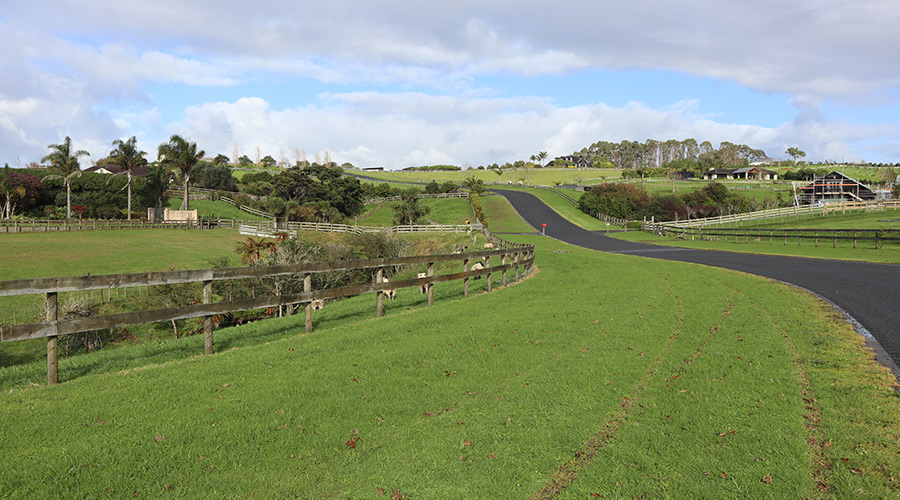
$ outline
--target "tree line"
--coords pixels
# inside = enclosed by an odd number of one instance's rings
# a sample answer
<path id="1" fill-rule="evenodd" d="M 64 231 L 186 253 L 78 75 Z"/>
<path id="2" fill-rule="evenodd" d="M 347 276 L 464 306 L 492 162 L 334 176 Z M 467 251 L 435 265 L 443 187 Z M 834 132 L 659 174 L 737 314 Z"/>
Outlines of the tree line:
<path id="1" fill-rule="evenodd" d="M 650 139 L 643 142 L 624 140 L 618 143 L 603 141 L 599 141 L 573 154 L 573 156 L 580 157 L 592 167 L 599 168 L 613 167 L 623 169 L 651 168 L 669 166 L 676 167 L 698 167 L 702 169 L 737 166 L 765 160 L 767 156 L 763 150 L 753 148 L 747 145 L 722 141 L 717 148 L 709 140 L 698 143 L 697 139 L 689 138 L 681 141 L 673 139 L 662 141 Z"/>
<path id="2" fill-rule="evenodd" d="M 97 165 L 121 171 L 114 175 L 81 171 L 78 159 L 90 156 L 87 151 L 76 149 L 68 136 L 59 144 L 48 145 L 49 152 L 35 168 L 11 169 L 7 164 L 0 172 L 0 217 L 28 216 L 46 218 L 71 218 L 75 216 L 97 218 L 131 218 L 151 206 L 162 207 L 168 200 L 166 193 L 177 185 L 182 193 L 181 210 L 190 207 L 189 186 L 232 192 L 242 192 L 244 204 L 257 207 L 279 216 L 307 221 L 341 222 L 361 214 L 365 192 L 359 180 L 341 175 L 344 171 L 326 156 L 328 163 L 301 162 L 273 173 L 248 174 L 243 181 L 236 181 L 229 166 L 221 161 L 203 161 L 205 153 L 194 142 L 176 134 L 157 148 L 158 161 L 150 163 L 146 157 L 147 153 L 139 148 L 135 137 L 114 140 L 109 155 L 97 161 Z"/>

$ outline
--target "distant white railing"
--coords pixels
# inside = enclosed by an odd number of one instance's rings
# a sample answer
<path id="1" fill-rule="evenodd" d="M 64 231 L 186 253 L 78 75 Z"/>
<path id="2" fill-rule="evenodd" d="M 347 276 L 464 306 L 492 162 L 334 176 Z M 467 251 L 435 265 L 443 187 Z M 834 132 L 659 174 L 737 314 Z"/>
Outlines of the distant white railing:
<path id="1" fill-rule="evenodd" d="M 748 222 L 797 216 L 819 216 L 839 212 L 866 211 L 866 212 L 900 208 L 900 201 L 878 201 L 876 202 L 862 202 L 827 204 L 819 206 L 807 205 L 799 207 L 795 206 L 714 217 L 667 222 L 665 224 L 671 227 L 703 227 L 712 225 L 735 224 L 743 224 Z"/>
<path id="2" fill-rule="evenodd" d="M 272 223 L 260 221 L 258 223 L 250 222 L 241 223 L 238 227 L 240 235 L 245 235 L 261 237 L 276 237 L 285 233 L 292 235 L 299 231 L 317 231 L 339 233 L 351 233 L 356 234 L 385 232 L 402 233 L 429 232 L 443 232 L 464 233 L 483 230 L 483 224 L 445 225 L 436 224 L 424 225 L 403 225 L 388 227 L 366 226 L 358 226 L 339 224 L 303 222 L 292 222 L 278 224 L 278 228 Z"/>

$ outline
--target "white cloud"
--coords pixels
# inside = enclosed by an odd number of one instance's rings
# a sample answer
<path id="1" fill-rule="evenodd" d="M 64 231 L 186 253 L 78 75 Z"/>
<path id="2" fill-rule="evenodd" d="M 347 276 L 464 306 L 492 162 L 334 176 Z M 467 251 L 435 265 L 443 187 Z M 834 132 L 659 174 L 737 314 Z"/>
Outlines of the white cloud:
<path id="1" fill-rule="evenodd" d="M 171 129 L 200 141 L 208 154 L 229 153 L 235 141 L 245 154 L 259 146 L 265 155 L 302 148 L 310 154 L 328 149 L 336 161 L 401 168 L 412 165 L 448 163 L 477 165 L 525 159 L 543 149 L 552 157 L 571 153 L 602 139 L 609 141 L 684 138 L 742 143 L 766 150 L 772 157 L 781 158 L 786 147 L 800 145 L 809 157 L 827 160 L 862 159 L 900 136 L 900 126 L 864 126 L 816 121 L 783 124 L 777 128 L 721 123 L 697 113 L 698 102 L 680 102 L 666 109 L 654 109 L 635 101 L 619 108 L 601 104 L 559 107 L 538 99 L 509 99 L 466 96 L 432 96 L 416 93 L 367 93 L 327 94 L 318 106 L 277 110 L 260 98 L 244 98 L 232 103 L 220 102 L 189 108 L 184 119 Z"/>
<path id="2" fill-rule="evenodd" d="M 18 156 L 34 160 L 46 154 L 46 146 L 69 134 L 80 146 L 104 155 L 112 139 L 134 135 L 154 146 L 176 131 L 192 137 L 209 153 L 229 153 L 235 141 L 247 153 L 258 145 L 271 154 L 304 146 L 310 154 L 326 148 L 354 164 L 381 163 L 397 168 L 413 163 L 489 163 L 526 158 L 540 149 L 563 155 L 598 140 L 695 138 L 746 143 L 779 157 L 787 145 L 805 148 L 810 159 L 896 159 L 897 125 L 866 125 L 831 121 L 820 111 L 824 104 L 887 106 L 900 98 L 900 65 L 890 64 L 900 43 L 900 4 L 892 0 L 802 0 L 635 2 L 628 0 L 568 2 L 465 0 L 450 3 L 403 0 L 286 3 L 276 0 L 199 2 L 98 0 L 91 2 L 58 0 L 48 3 L 5 2 L 0 32 L 0 101 L 0 162 Z M 660 110 L 635 102 L 617 108 L 598 103 L 559 107 L 549 96 L 490 98 L 477 82 L 484 75 L 561 75 L 583 69 L 644 69 L 665 70 L 734 82 L 756 90 L 786 94 L 799 112 L 796 121 L 773 127 L 724 122 L 698 114 L 695 102 L 681 102 Z M 146 94 L 147 83 L 167 83 L 179 88 L 236 86 L 271 77 L 351 86 L 359 92 L 330 93 L 273 109 L 264 96 L 190 105 L 176 123 L 166 123 L 159 109 L 166 106 Z M 391 92 L 395 88 L 429 89 L 421 92 Z"/>
<path id="3" fill-rule="evenodd" d="M 760 90 L 854 99 L 866 94 L 883 93 L 900 85 L 900 66 L 889 64 L 900 41 L 900 4 L 892 0 L 862 0 L 850 3 L 834 0 L 763 0 L 755 2 L 711 2 L 704 0 L 673 2 L 547 2 L 530 0 L 516 2 L 464 0 L 450 4 L 406 0 L 345 2 L 285 2 L 261 0 L 249 5 L 244 2 L 189 2 L 158 0 L 152 3 L 108 0 L 89 3 L 61 0 L 52 4 L 17 3 L 4 6 L 9 26 L 24 25 L 48 35 L 58 33 L 72 40 L 91 39 L 96 52 L 72 63 L 86 73 L 91 65 L 125 60 L 125 74 L 202 84 L 226 85 L 261 70 L 281 71 L 331 82 L 381 77 L 438 83 L 448 75 L 467 76 L 508 71 L 519 75 L 558 74 L 585 68 L 616 69 L 643 68 L 664 69 L 732 81 Z"/>

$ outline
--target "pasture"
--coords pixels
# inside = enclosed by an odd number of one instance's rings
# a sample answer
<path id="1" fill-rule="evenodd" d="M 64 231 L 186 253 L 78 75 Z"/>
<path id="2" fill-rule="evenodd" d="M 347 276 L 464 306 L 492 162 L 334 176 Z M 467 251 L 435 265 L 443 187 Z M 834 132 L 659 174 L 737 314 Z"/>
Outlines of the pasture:
<path id="1" fill-rule="evenodd" d="M 759 238 L 752 236 L 748 238 L 731 236 L 713 241 L 702 241 L 698 239 L 671 237 L 661 237 L 645 232 L 612 233 L 611 236 L 631 241 L 689 248 L 842 260 L 851 260 L 881 263 L 900 263 L 900 247 L 894 242 L 882 242 L 877 249 L 873 241 L 859 241 L 855 249 L 852 240 L 831 241 L 831 230 L 900 229 L 900 211 L 896 210 L 847 213 L 833 212 L 827 215 L 782 221 L 777 219 L 755 221 L 751 224 L 743 223 L 737 228 L 733 223 L 710 228 L 754 229 L 769 230 L 775 234 L 771 238 L 765 234 Z M 777 233 L 781 229 L 810 229 L 802 238 L 792 235 L 786 240 Z M 818 231 L 819 244 L 816 246 L 816 231 Z M 849 233 L 843 232 L 842 237 L 848 237 Z"/>
<path id="2" fill-rule="evenodd" d="M 895 444 L 900 431 L 900 401 L 892 375 L 873 360 L 861 337 L 828 306 L 806 293 L 758 277 L 696 265 L 593 252 L 534 235 L 512 235 L 505 238 L 536 245 L 537 274 L 515 285 L 462 300 L 458 287 L 436 287 L 445 298 L 429 308 L 417 293 L 400 293 L 383 318 L 372 318 L 372 295 L 331 303 L 315 319 L 316 331 L 305 335 L 302 316 L 279 318 L 217 331 L 218 355 L 190 356 L 200 336 L 170 341 L 154 352 L 148 344 L 63 359 L 59 372 L 72 378 L 59 386 L 7 387 L 0 396 L 1 496 L 10 498 L 128 496 L 285 498 L 623 498 L 646 497 L 707 498 L 887 498 L 900 494 L 895 475 L 900 466 Z M 514 228 L 514 213 L 495 196 L 484 196 L 481 204 L 499 228 Z"/>
<path id="3" fill-rule="evenodd" d="M 9 391 L 0 396 L 0 444 L 7 453 L 0 466 L 0 495 L 16 497 L 125 495 L 195 497 L 314 498 L 406 495 L 410 498 L 545 498 L 554 481 L 568 486 L 557 498 L 667 496 L 718 498 L 851 497 L 896 495 L 891 473 L 898 461 L 894 446 L 900 407 L 890 374 L 873 363 L 859 336 L 824 305 L 804 293 L 754 277 L 698 266 L 595 253 L 535 236 L 516 237 L 538 245 L 539 273 L 517 285 L 468 299 L 404 307 L 381 319 L 353 319 L 303 335 L 301 318 L 283 318 L 237 328 L 238 335 L 281 335 L 262 344 L 217 354 L 83 376 L 58 386 Z M 39 452 L 52 441 L 54 454 Z"/>
<path id="4" fill-rule="evenodd" d="M 203 200 L 192 200 L 190 203 L 190 209 L 197 209 L 199 218 L 214 218 L 242 220 L 266 220 L 265 218 L 244 211 L 223 201 Z M 170 198 L 168 204 L 169 208 L 176 210 L 180 208 L 182 202 L 182 198 Z"/>
<path id="5" fill-rule="evenodd" d="M 466 223 L 466 221 L 475 222 L 469 200 L 464 198 L 457 198 L 453 199 L 421 199 L 417 201 L 420 206 L 428 207 L 429 213 L 425 218 L 428 223 L 457 225 Z M 363 213 L 356 219 L 359 225 L 388 227 L 393 225 L 394 212 L 393 207 L 398 202 L 383 202 L 385 203 L 367 205 Z"/>
<path id="6" fill-rule="evenodd" d="M 432 172 L 406 171 L 360 172 L 360 175 L 385 180 L 401 182 L 422 182 L 427 183 L 433 180 L 439 183 L 449 181 L 460 183 L 472 176 L 487 183 L 515 184 L 521 181 L 527 184 L 539 185 L 570 184 L 598 184 L 608 180 L 620 179 L 622 171 L 614 169 L 588 169 L 524 168 L 522 169 L 506 169 L 502 171 L 502 175 L 498 175 L 495 170 L 484 170 L 436 171 Z"/>

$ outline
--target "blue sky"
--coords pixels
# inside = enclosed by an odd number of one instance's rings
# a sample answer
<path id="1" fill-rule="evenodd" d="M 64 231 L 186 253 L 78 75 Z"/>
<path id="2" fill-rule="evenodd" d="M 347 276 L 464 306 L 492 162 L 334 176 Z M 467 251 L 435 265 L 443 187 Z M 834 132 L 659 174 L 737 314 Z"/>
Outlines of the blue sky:
<path id="1" fill-rule="evenodd" d="M 699 141 L 745 143 L 781 160 L 787 147 L 800 147 L 812 161 L 900 162 L 900 70 L 894 52 L 900 45 L 900 5 L 892 0 L 864 0 L 850 4 L 833 0 L 758 0 L 753 2 L 665 1 L 466 1 L 428 3 L 411 0 L 339 2 L 222 1 L 208 2 L 96 0 L 89 5 L 73 0 L 32 3 L 0 1 L 0 162 L 23 165 L 41 158 L 49 145 L 69 136 L 95 160 L 106 155 L 114 139 L 136 136 L 153 159 L 157 146 L 175 132 L 187 136 L 210 154 L 267 154 L 293 162 L 299 156 L 330 155 L 334 160 L 399 168 L 411 165 L 447 163 L 472 166 L 525 159 L 542 149 L 552 156 L 568 154 L 597 141 L 695 138 Z"/>

